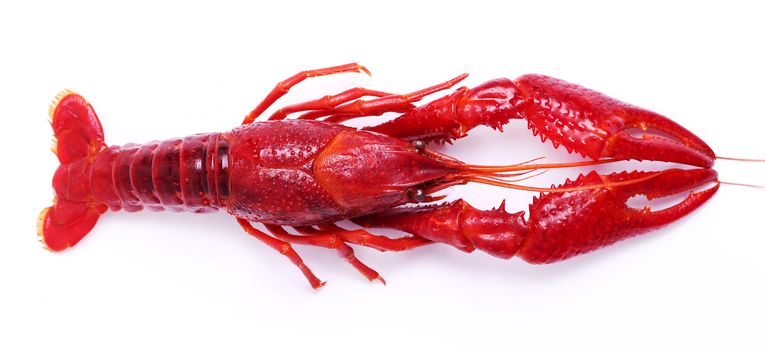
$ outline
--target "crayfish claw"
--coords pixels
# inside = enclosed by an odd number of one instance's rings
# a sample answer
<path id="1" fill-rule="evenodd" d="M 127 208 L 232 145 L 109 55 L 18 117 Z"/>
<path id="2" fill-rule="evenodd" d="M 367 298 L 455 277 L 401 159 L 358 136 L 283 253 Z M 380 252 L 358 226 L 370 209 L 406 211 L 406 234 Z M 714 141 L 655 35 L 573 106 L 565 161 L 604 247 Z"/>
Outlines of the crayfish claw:
<path id="1" fill-rule="evenodd" d="M 687 215 L 708 200 L 718 190 L 717 173 L 710 169 L 697 169 L 689 170 L 671 169 L 658 172 L 637 172 L 602 175 L 592 172 L 562 187 L 577 187 L 602 184 L 602 188 L 545 194 L 536 199 L 530 207 L 529 235 L 517 254 L 530 263 L 549 263 L 561 260 L 609 245 L 621 240 L 644 233 L 671 223 Z M 715 183 L 712 187 L 696 192 L 691 192 L 683 201 L 669 208 L 653 211 L 648 207 L 638 209 L 630 207 L 627 202 L 630 198 L 641 195 L 650 200 L 679 194 L 711 183 Z M 618 185 L 628 181 L 627 185 Z"/>
<path id="2" fill-rule="evenodd" d="M 555 145 L 564 145 L 569 151 L 573 151 L 596 160 L 610 158 L 621 160 L 647 160 L 672 162 L 708 168 L 712 166 L 716 157 L 710 147 L 698 137 L 680 125 L 666 117 L 648 110 L 631 105 L 590 89 L 558 79 L 541 75 L 526 75 L 517 79 L 516 83 L 521 90 L 525 92 L 527 102 L 522 113 L 527 120 L 534 135 L 540 135 L 543 141 L 549 139 Z"/>

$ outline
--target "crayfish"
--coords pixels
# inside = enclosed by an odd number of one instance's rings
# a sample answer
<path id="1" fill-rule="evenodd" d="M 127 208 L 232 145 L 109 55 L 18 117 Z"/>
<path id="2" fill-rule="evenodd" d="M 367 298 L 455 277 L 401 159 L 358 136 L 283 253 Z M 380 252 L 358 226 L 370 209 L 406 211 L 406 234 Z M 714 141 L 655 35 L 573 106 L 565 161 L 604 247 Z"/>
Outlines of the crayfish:
<path id="1" fill-rule="evenodd" d="M 577 85 L 543 75 L 525 75 L 515 79 L 495 79 L 472 88 L 460 87 L 450 94 L 419 106 L 415 105 L 422 98 L 457 85 L 467 74 L 407 95 L 358 88 L 284 107 L 273 113 L 267 121 L 254 121 L 294 85 L 310 77 L 347 72 L 369 72 L 357 63 L 301 72 L 279 83 L 245 119 L 241 126 L 226 132 L 201 134 L 143 144 L 107 146 L 96 111 L 80 95 L 67 91 L 58 95 L 49 110 L 56 143 L 53 150 L 61 163 L 53 176 L 54 204 L 40 213 L 38 232 L 47 248 L 58 252 L 79 242 L 109 208 L 114 211 L 160 210 L 206 212 L 222 209 L 233 215 L 244 230 L 292 260 L 315 289 L 323 285 L 292 247 L 294 243 L 333 249 L 368 279 L 384 281 L 379 274 L 356 258 L 350 243 L 383 251 L 403 251 L 434 243 L 445 243 L 468 253 L 477 249 L 504 260 L 516 256 L 535 264 L 557 262 L 656 229 L 688 215 L 714 195 L 721 184 L 712 166 L 717 156 L 703 140 L 668 118 Z M 589 159 L 580 162 L 541 164 L 535 161 L 499 166 L 468 164 L 429 148 L 430 143 L 442 144 L 462 137 L 479 125 L 500 129 L 512 119 L 525 119 L 533 134 Z M 540 192 L 529 208 L 528 220 L 524 212 L 508 213 L 503 207 L 480 211 L 461 199 L 443 203 L 439 190 L 470 182 Z M 513 179 L 537 170 L 590 165 L 627 160 L 647 160 L 685 164 L 692 168 L 600 174 L 594 171 L 549 188 L 526 187 Z M 651 199 L 689 193 L 679 204 L 660 210 L 628 207 L 627 200 L 639 194 Z M 369 127 L 355 128 L 343 125 L 346 120 L 388 113 L 400 114 L 395 119 Z M 406 234 L 395 237 L 374 233 L 373 228 L 390 228 Z M 346 230 L 335 223 L 347 219 L 360 227 Z M 263 223 L 268 233 L 254 227 L 251 222 Z"/>

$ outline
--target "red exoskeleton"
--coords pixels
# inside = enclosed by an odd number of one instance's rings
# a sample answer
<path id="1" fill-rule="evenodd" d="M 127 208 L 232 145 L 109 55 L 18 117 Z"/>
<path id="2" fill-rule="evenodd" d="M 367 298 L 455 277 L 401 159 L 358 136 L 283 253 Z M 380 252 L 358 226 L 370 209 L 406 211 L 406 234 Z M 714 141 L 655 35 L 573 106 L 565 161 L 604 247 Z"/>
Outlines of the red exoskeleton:
<path id="1" fill-rule="evenodd" d="M 67 91 L 57 96 L 49 111 L 56 141 L 54 149 L 61 163 L 52 180 L 56 195 L 53 205 L 41 212 L 38 233 L 47 247 L 57 252 L 78 243 L 108 209 L 132 212 L 140 209 L 205 212 L 223 209 L 235 217 L 244 230 L 288 257 L 303 273 L 315 289 L 323 284 L 310 270 L 290 244 L 304 244 L 332 248 L 370 280 L 383 278 L 357 259 L 349 243 L 386 251 L 403 251 L 435 242 L 448 244 L 467 252 L 479 249 L 499 258 L 519 257 L 531 263 L 549 263 L 575 256 L 668 224 L 687 215 L 712 197 L 720 186 L 714 169 L 715 153 L 700 138 L 664 116 L 619 101 L 583 87 L 543 75 L 526 75 L 514 80 L 496 79 L 472 88 L 461 87 L 453 93 L 417 107 L 413 104 L 426 96 L 454 86 L 467 75 L 409 94 L 400 95 L 359 88 L 278 109 L 267 122 L 254 120 L 296 84 L 308 77 L 367 70 L 358 64 L 346 65 L 302 72 L 282 82 L 245 118 L 243 125 L 227 132 L 202 134 L 146 144 L 107 147 L 97 113 L 81 96 Z M 485 166 L 468 164 L 427 148 L 428 142 L 444 143 L 465 136 L 473 127 L 484 125 L 499 129 L 512 119 L 525 119 L 533 133 L 592 160 L 565 164 L 537 164 L 530 162 L 505 166 Z M 519 185 L 512 179 L 535 170 L 596 164 L 630 159 L 661 161 L 695 166 L 688 170 L 638 171 L 607 174 L 589 173 L 554 188 L 537 188 Z M 505 209 L 479 210 L 462 200 L 436 204 L 420 204 L 443 199 L 435 193 L 451 186 L 472 182 L 541 192 L 530 206 L 528 220 L 524 212 L 508 213 Z M 638 194 L 652 199 L 690 192 L 681 203 L 662 210 L 633 209 L 625 202 Z M 349 119 L 386 113 L 402 113 L 395 120 L 360 129 L 340 124 Z M 409 233 L 401 238 L 378 235 L 366 229 L 385 227 Z M 363 227 L 350 231 L 334 224 L 347 219 Z M 253 227 L 250 222 L 262 222 L 270 235 Z"/>

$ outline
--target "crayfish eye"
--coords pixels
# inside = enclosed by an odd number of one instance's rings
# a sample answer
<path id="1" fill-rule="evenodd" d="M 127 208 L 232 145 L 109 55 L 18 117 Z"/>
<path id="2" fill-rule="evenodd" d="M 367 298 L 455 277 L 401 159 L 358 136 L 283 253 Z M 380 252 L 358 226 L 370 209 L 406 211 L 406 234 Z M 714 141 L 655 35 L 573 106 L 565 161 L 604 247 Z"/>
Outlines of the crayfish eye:
<path id="1" fill-rule="evenodd" d="M 426 145 L 424 141 L 418 140 L 412 142 L 412 146 L 418 153 L 422 153 L 424 150 Z"/>
<path id="2" fill-rule="evenodd" d="M 414 189 L 410 189 L 406 192 L 409 198 L 412 202 L 421 203 L 425 201 L 426 197 L 425 192 L 420 188 L 416 188 Z"/>

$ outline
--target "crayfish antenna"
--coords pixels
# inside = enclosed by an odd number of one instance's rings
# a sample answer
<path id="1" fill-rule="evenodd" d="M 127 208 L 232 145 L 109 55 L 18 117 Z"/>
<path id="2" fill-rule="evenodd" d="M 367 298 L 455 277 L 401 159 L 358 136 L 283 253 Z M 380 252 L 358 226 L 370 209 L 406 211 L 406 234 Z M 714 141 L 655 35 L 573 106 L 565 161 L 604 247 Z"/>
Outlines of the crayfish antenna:
<path id="1" fill-rule="evenodd" d="M 622 159 L 605 159 L 575 162 L 559 163 L 533 164 L 531 163 L 545 158 L 544 156 L 535 158 L 519 163 L 507 165 L 480 165 L 465 163 L 447 155 L 435 151 L 425 150 L 424 156 L 437 161 L 455 170 L 462 171 L 471 171 L 479 173 L 493 174 L 532 170 L 564 168 L 591 166 L 596 165 L 612 163 L 622 161 Z"/>
<path id="2" fill-rule="evenodd" d="M 765 159 L 742 158 L 734 157 L 726 157 L 718 156 L 717 159 L 741 162 L 756 163 L 765 163 Z M 731 185 L 759 189 L 765 189 L 765 185 L 757 185 L 741 183 L 733 182 L 719 181 L 720 184 Z"/>
<path id="3" fill-rule="evenodd" d="M 502 180 L 489 177 L 479 176 L 468 176 L 464 179 L 468 182 L 480 183 L 512 189 L 546 193 L 561 193 L 588 190 L 619 187 L 631 185 L 643 182 L 659 176 L 668 170 L 647 174 L 649 175 L 633 179 L 611 182 L 606 182 L 598 184 L 571 186 L 565 186 L 547 188 L 519 185 L 512 183 L 512 180 Z"/>
<path id="4" fill-rule="evenodd" d="M 502 166 L 492 166 L 482 165 L 464 164 L 464 170 L 471 170 L 494 173 L 500 172 L 517 171 L 529 170 L 548 169 L 565 168 L 589 166 L 612 163 L 622 161 L 618 159 L 607 159 L 587 161 L 563 163 L 531 164 L 529 164 L 536 160 L 544 158 L 542 157 L 528 161 L 512 165 Z"/>
<path id="5" fill-rule="evenodd" d="M 747 162 L 765 162 L 765 159 L 756 159 L 746 158 L 726 157 L 718 156 L 717 159 L 724 160 L 736 161 Z"/>
<path id="6" fill-rule="evenodd" d="M 600 184 L 593 184 L 584 186 L 543 188 L 515 184 L 521 181 L 538 176 L 552 169 L 590 166 L 618 162 L 623 160 L 617 159 L 607 159 L 562 163 L 531 164 L 545 157 L 539 157 L 519 163 L 508 165 L 479 165 L 464 163 L 447 155 L 432 151 L 425 151 L 426 156 L 441 163 L 456 171 L 446 176 L 426 190 L 425 194 L 429 195 L 449 187 L 470 182 L 487 184 L 494 186 L 520 190 L 547 193 L 558 193 L 607 188 L 629 185 L 648 180 L 661 174 L 662 172 L 652 173 L 643 177 L 616 182 L 608 182 Z M 527 175 L 523 178 L 507 179 Z"/>
<path id="7" fill-rule="evenodd" d="M 765 189 L 765 186 L 761 185 L 757 185 L 740 183 L 731 182 L 721 181 L 717 181 L 721 184 L 736 186 L 746 187 L 750 188 L 761 189 Z"/>

